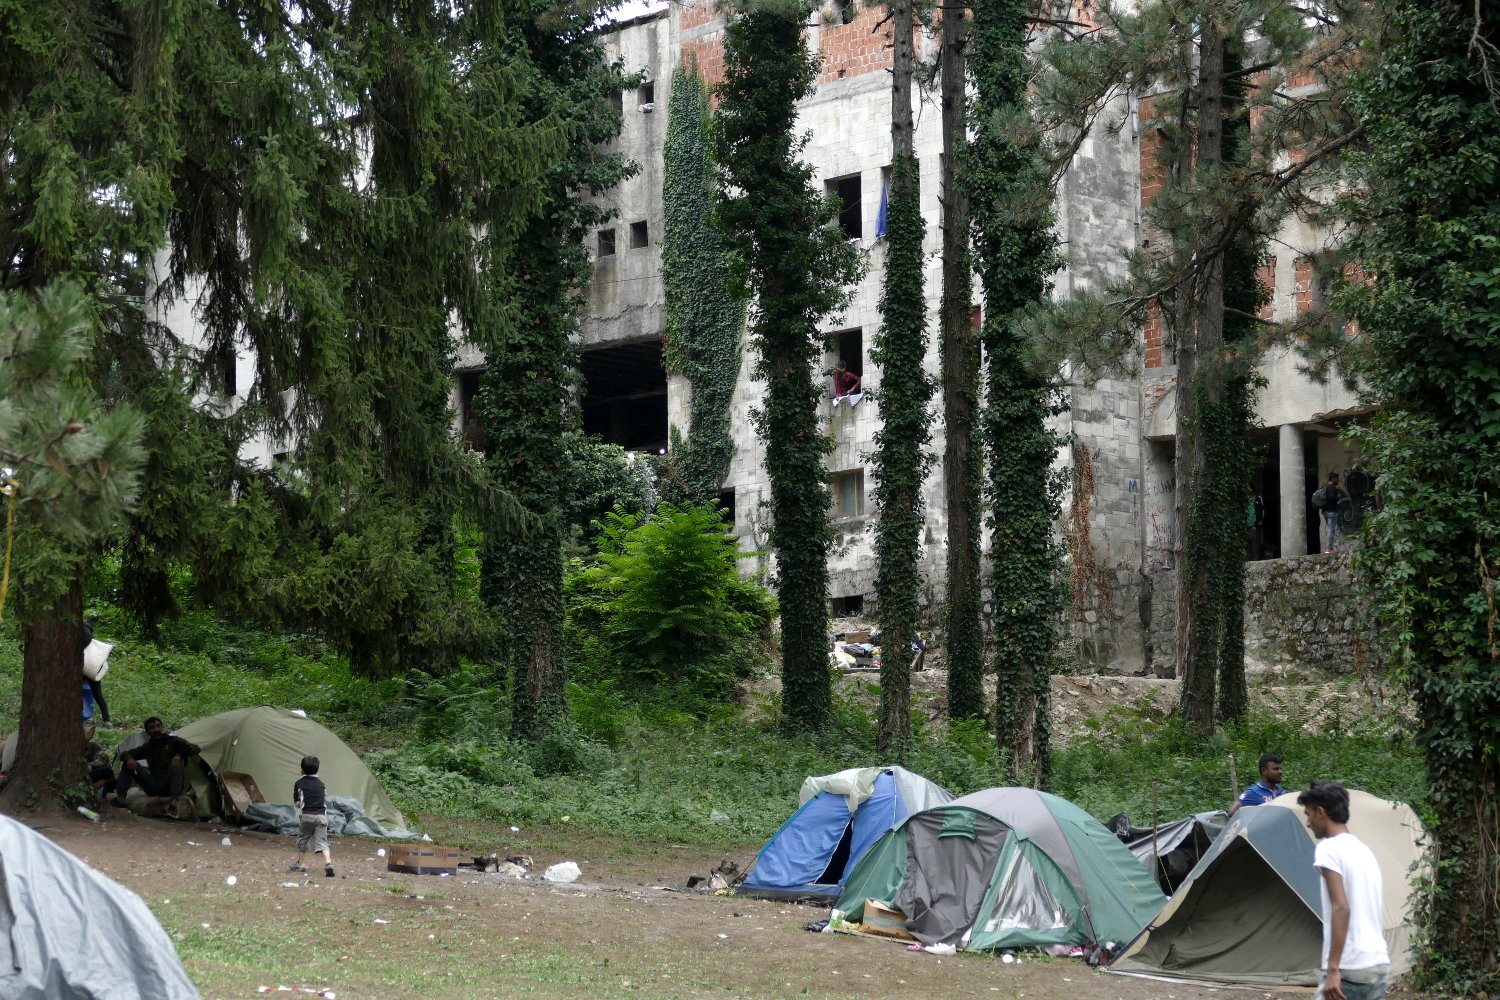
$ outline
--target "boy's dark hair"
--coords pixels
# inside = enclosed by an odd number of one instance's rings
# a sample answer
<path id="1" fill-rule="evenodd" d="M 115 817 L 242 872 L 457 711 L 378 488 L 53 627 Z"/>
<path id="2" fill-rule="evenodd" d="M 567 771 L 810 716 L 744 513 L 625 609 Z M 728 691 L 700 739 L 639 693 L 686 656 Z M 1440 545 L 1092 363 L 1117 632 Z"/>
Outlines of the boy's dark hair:
<path id="1" fill-rule="evenodd" d="M 1274 754 L 1264 754 L 1259 757 L 1258 769 L 1263 772 L 1267 765 L 1272 763 L 1283 764 L 1283 759 L 1280 755 Z"/>
<path id="2" fill-rule="evenodd" d="M 143 724 L 143 728 L 149 728 L 152 723 L 164 724 L 160 718 L 155 716 L 153 716 L 146 719 Z"/>
<path id="3" fill-rule="evenodd" d="M 1333 482 L 1338 481 L 1341 477 L 1337 471 L 1329 472 L 1328 478 L 1328 482 L 1332 483 Z"/>
<path id="4" fill-rule="evenodd" d="M 304 775 L 317 775 L 320 765 L 319 757 L 308 755 L 301 758 L 301 770 Z"/>
<path id="5" fill-rule="evenodd" d="M 1328 780 L 1315 780 L 1310 784 L 1309 788 L 1298 795 L 1298 806 L 1321 807 L 1331 821 L 1338 823 L 1347 823 L 1349 819 L 1349 796 L 1347 790 L 1339 782 Z"/>

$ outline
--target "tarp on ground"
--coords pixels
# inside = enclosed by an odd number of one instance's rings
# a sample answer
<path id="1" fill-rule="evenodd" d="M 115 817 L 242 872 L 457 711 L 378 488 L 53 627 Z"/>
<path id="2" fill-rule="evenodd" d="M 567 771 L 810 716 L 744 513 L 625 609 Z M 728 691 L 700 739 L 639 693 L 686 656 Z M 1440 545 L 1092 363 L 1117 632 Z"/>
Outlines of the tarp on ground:
<path id="1" fill-rule="evenodd" d="M 197 1000 L 200 996 L 182 966 L 172 942 L 141 898 L 22 824 L 0 814 L 0 995 L 9 1000 L 58 1000 L 62 998 L 90 998 L 94 1000 Z"/>
<path id="2" fill-rule="evenodd" d="M 969 950 L 1127 940 L 1137 932 L 1166 899 L 1148 872 L 1112 832 L 1077 806 L 1057 796 L 1027 788 L 992 788 L 916 813 L 874 845 L 850 875 L 837 906 L 857 921 L 867 899 L 875 899 L 908 915 L 907 928 L 922 943 L 948 943 Z"/>
<path id="3" fill-rule="evenodd" d="M 197 721 L 176 731 L 176 735 L 199 746 L 202 763 L 214 772 L 236 772 L 249 774 L 269 802 L 290 803 L 295 782 L 301 776 L 300 761 L 308 754 L 320 758 L 319 775 L 330 794 L 357 799 L 366 814 L 390 836 L 410 837 L 403 816 L 359 757 L 340 738 L 299 711 L 258 705 L 222 713 Z M 193 779 L 193 793 L 202 815 L 223 814 L 216 783 L 200 776 Z"/>
<path id="4" fill-rule="evenodd" d="M 865 767 L 805 779 L 799 794 L 801 805 L 761 850 L 740 891 L 748 895 L 775 898 L 836 899 L 847 874 L 876 840 L 914 812 L 952 800 L 951 794 L 922 776 L 900 767 Z"/>
<path id="5" fill-rule="evenodd" d="M 1295 802 L 1296 793 L 1288 793 L 1270 804 L 1241 809 L 1162 909 L 1109 967 L 1113 971 L 1216 983 L 1270 986 L 1315 985 L 1319 981 L 1322 933 L 1320 876 L 1313 865 L 1314 841 Z M 1394 975 L 1410 970 L 1410 880 L 1423 872 L 1421 844 L 1424 832 L 1411 808 L 1351 789 L 1350 831 L 1372 848 L 1382 868 L 1385 931 Z"/>

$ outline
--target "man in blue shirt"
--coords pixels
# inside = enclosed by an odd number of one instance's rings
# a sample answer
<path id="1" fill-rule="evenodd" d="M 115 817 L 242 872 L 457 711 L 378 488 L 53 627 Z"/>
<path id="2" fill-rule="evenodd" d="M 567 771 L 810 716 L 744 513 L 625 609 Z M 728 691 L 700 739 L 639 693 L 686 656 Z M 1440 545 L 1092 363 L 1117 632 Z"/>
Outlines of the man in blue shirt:
<path id="1" fill-rule="evenodd" d="M 1227 813 L 1231 818 L 1241 807 L 1264 804 L 1285 792 L 1280 783 L 1283 776 L 1283 763 L 1280 755 L 1266 754 L 1260 757 L 1259 762 L 1260 779 L 1246 789 L 1228 809 Z"/>

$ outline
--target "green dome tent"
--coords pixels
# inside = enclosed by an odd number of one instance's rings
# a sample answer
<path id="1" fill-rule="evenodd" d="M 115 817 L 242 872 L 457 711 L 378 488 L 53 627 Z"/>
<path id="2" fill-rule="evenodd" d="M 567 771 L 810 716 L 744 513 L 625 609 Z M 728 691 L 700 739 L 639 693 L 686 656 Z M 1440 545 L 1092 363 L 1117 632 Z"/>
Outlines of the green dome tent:
<path id="1" fill-rule="evenodd" d="M 857 921 L 866 899 L 876 899 L 908 915 L 907 929 L 922 943 L 950 943 L 967 950 L 1129 940 L 1166 901 L 1149 872 L 1105 826 L 1081 809 L 1061 797 L 1025 788 L 992 788 L 914 814 L 875 843 L 849 876 L 837 906 Z"/>
<path id="2" fill-rule="evenodd" d="M 177 730 L 176 735 L 199 746 L 201 761 L 214 771 L 248 773 L 269 802 L 291 802 L 293 785 L 300 776 L 300 760 L 305 754 L 320 758 L 320 776 L 332 796 L 344 796 L 360 800 L 366 814 L 391 832 L 405 828 L 403 816 L 359 757 L 333 733 L 296 710 L 257 706 L 213 715 Z M 195 775 L 193 782 L 196 801 L 209 815 L 220 811 L 214 784 Z"/>

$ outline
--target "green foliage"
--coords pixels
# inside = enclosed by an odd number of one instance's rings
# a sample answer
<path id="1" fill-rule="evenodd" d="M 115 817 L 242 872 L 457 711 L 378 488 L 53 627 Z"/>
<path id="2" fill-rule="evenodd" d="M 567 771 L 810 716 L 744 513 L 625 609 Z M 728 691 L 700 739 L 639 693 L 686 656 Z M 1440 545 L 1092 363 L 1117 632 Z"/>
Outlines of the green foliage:
<path id="1" fill-rule="evenodd" d="M 60 282 L 34 295 L 0 293 L 0 465 L 8 469 L 5 494 L 14 493 L 15 530 L 12 598 L 20 603 L 23 618 L 34 619 L 50 610 L 78 578 L 92 547 L 120 528 L 122 516 L 136 504 L 143 453 L 140 446 L 141 420 L 129 407 L 102 408 L 83 374 L 91 325 L 88 302 L 77 286 Z"/>
<path id="2" fill-rule="evenodd" d="M 586 634 L 593 647 L 591 661 L 608 663 L 604 677 L 618 680 L 627 687 L 675 688 L 686 710 L 722 702 L 731 696 L 733 684 L 759 660 L 751 639 L 765 636 L 775 613 L 774 600 L 756 584 L 742 580 L 736 570 L 737 540 L 726 530 L 718 511 L 705 507 L 678 507 L 663 503 L 649 517 L 616 509 L 602 521 L 597 557 L 569 582 L 574 599 L 569 623 L 575 635 Z"/>
<path id="3" fill-rule="evenodd" d="M 1150 822 L 1152 783 L 1157 781 L 1158 811 L 1162 821 L 1228 805 L 1231 796 L 1228 756 L 1233 752 L 1242 786 L 1253 781 L 1255 762 L 1262 753 L 1276 753 L 1286 758 L 1285 788 L 1304 787 L 1315 778 L 1330 778 L 1385 798 L 1408 802 L 1419 809 L 1427 794 L 1419 763 L 1420 749 L 1385 719 L 1352 722 L 1341 717 L 1339 701 L 1304 705 L 1297 720 L 1289 722 L 1252 711 L 1240 725 L 1220 727 L 1208 740 L 1180 720 L 1155 717 L 1147 710 L 1127 705 L 1108 706 L 1089 724 L 1093 732 L 1055 748 L 1052 764 L 1052 789 L 1103 820 L 1123 810 L 1140 826 Z"/>
<path id="4" fill-rule="evenodd" d="M 714 137 L 719 176 L 718 219 L 736 257 L 738 274 L 755 298 L 750 327 L 756 350 L 756 376 L 768 386 L 755 422 L 766 449 L 765 464 L 771 483 L 771 536 L 777 562 L 777 591 L 782 619 L 783 723 L 792 729 L 815 730 L 829 723 L 831 685 L 827 655 L 827 570 L 830 498 L 824 459 L 829 444 L 819 425 L 820 380 L 814 377 L 821 353 L 820 323 L 842 304 L 859 268 L 857 255 L 832 223 L 834 207 L 814 189 L 812 168 L 798 158 L 806 139 L 794 135 L 799 101 L 812 92 L 818 60 L 807 52 L 802 35 L 811 6 L 800 0 L 747 3 L 727 25 L 724 44 L 725 76 L 719 87 Z"/>
<path id="5" fill-rule="evenodd" d="M 1383 629 L 1383 646 L 1417 706 L 1428 781 L 1436 863 L 1435 884 L 1423 901 L 1424 983 L 1467 995 L 1500 987 L 1500 787 L 1500 643 L 1497 639 L 1496 552 L 1500 550 L 1500 480 L 1493 455 L 1500 453 L 1500 178 L 1500 117 L 1489 59 L 1500 35 L 1480 7 L 1394 1 L 1395 42 L 1361 77 L 1355 96 L 1371 142 L 1359 165 L 1366 189 L 1363 213 L 1367 228 L 1352 248 L 1374 285 L 1349 289 L 1344 303 L 1358 316 L 1365 353 L 1358 371 L 1381 414 L 1358 438 L 1380 472 L 1380 509 L 1367 521 L 1356 565 L 1364 592 Z"/>
<path id="6" fill-rule="evenodd" d="M 638 455 L 627 451 L 620 445 L 606 443 L 578 434 L 568 436 L 566 451 L 569 467 L 565 516 L 568 528 L 578 531 L 584 545 L 592 546 L 597 539 L 600 521 L 616 507 L 631 513 L 647 509 L 653 505 L 656 492 L 656 476 L 651 464 Z"/>
<path id="7" fill-rule="evenodd" d="M 731 284 L 733 268 L 730 251 L 712 219 L 714 182 L 711 139 L 708 127 L 711 108 L 707 88 L 693 63 L 674 69 L 663 157 L 662 193 L 664 213 L 662 251 L 667 317 L 666 364 L 669 371 L 684 374 L 691 384 L 690 428 L 681 462 L 682 499 L 697 504 L 713 504 L 729 469 L 734 449 L 730 426 L 731 403 L 741 364 L 740 339 L 745 322 L 746 302 L 742 291 Z"/>
<path id="8" fill-rule="evenodd" d="M 982 420 L 989 464 L 988 499 L 993 553 L 991 576 L 994 640 L 993 663 L 997 675 L 996 738 L 1016 778 L 1029 768 L 1045 783 L 1049 748 L 1048 702 L 1062 599 L 1061 547 L 1052 527 L 1060 512 L 1061 482 L 1053 467 L 1058 439 L 1046 424 L 1063 406 L 1054 371 L 1036 359 L 1021 323 L 1047 298 L 1051 274 L 1061 266 L 1052 229 L 1051 201 L 1027 107 L 1027 6 L 1014 0 L 983 0 L 975 8 L 969 62 L 975 81 L 975 137 L 965 152 L 965 179 L 973 209 L 975 266 L 984 287 L 982 339 L 987 376 L 987 398 Z"/>

